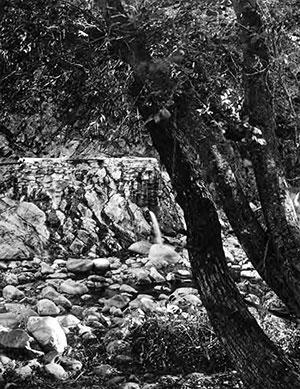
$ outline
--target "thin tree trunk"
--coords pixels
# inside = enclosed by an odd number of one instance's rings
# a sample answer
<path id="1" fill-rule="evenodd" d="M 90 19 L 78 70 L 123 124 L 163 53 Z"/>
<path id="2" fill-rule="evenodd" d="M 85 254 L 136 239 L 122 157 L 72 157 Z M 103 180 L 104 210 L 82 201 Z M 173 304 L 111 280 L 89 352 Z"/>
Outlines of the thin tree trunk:
<path id="1" fill-rule="evenodd" d="M 265 257 L 267 271 L 274 274 L 276 283 L 280 278 L 285 280 L 277 290 L 278 294 L 297 316 L 300 316 L 299 306 L 300 302 L 300 231 L 298 226 L 287 218 L 285 206 L 284 192 L 281 167 L 275 132 L 276 125 L 274 120 L 273 99 L 270 90 L 270 80 L 268 76 L 270 69 L 270 56 L 264 35 L 264 28 L 257 1 L 235 0 L 233 4 L 239 25 L 241 44 L 243 48 L 244 60 L 244 79 L 245 97 L 243 110 L 245 116 L 249 118 L 249 145 L 259 194 L 265 219 L 270 237 L 270 241 L 275 255 Z M 262 132 L 259 141 L 254 136 L 253 130 Z M 295 301 L 289 300 L 290 293 L 295 297 Z"/>
<path id="2" fill-rule="evenodd" d="M 248 257 L 260 275 L 266 282 L 277 294 L 295 316 L 300 317 L 299 272 L 292 272 L 293 266 L 290 267 L 290 271 L 286 273 L 285 263 L 278 261 L 274 241 L 270 238 L 270 234 L 264 229 L 258 221 L 249 205 L 249 203 L 228 161 L 233 159 L 230 149 L 225 140 L 222 141 L 222 134 L 218 134 L 218 140 L 212 133 L 212 127 L 210 127 L 201 149 L 197 148 L 198 154 L 201 155 L 201 160 L 205 166 L 207 171 L 214 182 L 223 208 L 234 232 Z"/>
<path id="3" fill-rule="evenodd" d="M 220 225 L 215 207 L 206 190 L 199 180 L 199 160 L 197 154 L 187 138 L 186 128 L 192 124 L 188 120 L 183 132 L 167 115 L 162 115 L 161 108 L 154 105 L 145 104 L 142 93 L 143 85 L 147 81 L 149 65 L 156 66 L 142 45 L 142 39 L 136 35 L 131 35 L 136 37 L 134 44 L 120 44 L 120 40 L 116 41 L 116 52 L 133 67 L 136 79 L 132 92 L 139 110 L 146 122 L 155 146 L 171 178 L 174 187 L 177 193 L 177 199 L 184 211 L 188 229 L 188 238 L 189 254 L 193 272 L 200 295 L 214 328 L 226 345 L 230 355 L 241 376 L 246 387 L 260 389 L 270 388 L 281 389 L 300 387 L 300 378 L 294 370 L 292 365 L 267 337 L 247 309 L 243 300 L 229 274 L 222 246 Z M 110 14 L 118 4 L 118 10 L 113 18 L 114 23 L 122 23 L 123 31 L 126 25 L 124 13 L 118 0 L 108 1 Z M 152 71 L 152 85 L 166 81 L 164 77 Z M 194 121 L 192 131 L 197 132 Z M 132 25 L 127 24 L 133 33 Z M 186 95 L 186 101 L 191 97 Z"/>

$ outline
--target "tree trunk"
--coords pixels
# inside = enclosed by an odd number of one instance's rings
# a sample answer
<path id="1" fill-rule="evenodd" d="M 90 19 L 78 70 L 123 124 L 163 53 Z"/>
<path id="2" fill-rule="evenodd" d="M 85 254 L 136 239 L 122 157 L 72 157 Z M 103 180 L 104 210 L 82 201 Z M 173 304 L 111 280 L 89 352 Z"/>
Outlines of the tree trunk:
<path id="1" fill-rule="evenodd" d="M 229 274 L 222 246 L 221 235 L 221 230 L 216 210 L 206 190 L 199 181 L 197 172 L 199 168 L 195 162 L 195 153 L 191 146 L 183 140 L 178 129 L 174 129 L 170 126 L 165 127 L 152 122 L 148 127 L 155 146 L 172 179 L 173 184 L 178 194 L 178 201 L 183 209 L 188 229 L 188 240 L 189 254 L 193 273 L 200 296 L 207 311 L 211 322 L 217 333 L 224 342 L 229 353 L 247 388 L 294 388 L 300 385 L 300 378 L 294 370 L 292 365 L 267 337 L 247 309 L 243 300 Z M 142 113 L 144 108 L 140 106 Z"/>
<path id="2" fill-rule="evenodd" d="M 286 213 L 283 180 L 278 149 L 276 141 L 273 102 L 273 98 L 271 94 L 269 71 L 270 71 L 270 56 L 264 35 L 264 30 L 259 7 L 256 1 L 240 0 L 234 0 L 233 4 L 240 28 L 240 38 L 244 56 L 244 79 L 245 97 L 243 110 L 245 116 L 249 119 L 248 140 L 260 199 L 270 238 L 270 243 L 275 255 L 265 257 L 266 272 L 274 277 L 274 282 L 281 281 L 277 288 L 276 292 L 296 315 L 300 317 L 300 267 L 299 263 L 300 255 L 300 230 L 294 221 L 289 220 Z"/>
<path id="3" fill-rule="evenodd" d="M 277 240 L 272 239 L 268 233 L 275 230 L 265 231 L 256 219 L 228 161 L 234 158 L 222 134 L 218 133 L 212 120 L 206 118 L 206 122 L 193 114 L 197 107 L 190 107 L 177 113 L 177 124 L 185 130 L 185 135 L 191 140 L 204 167 L 211 175 L 218 190 L 223 207 L 236 235 L 250 260 L 261 276 L 283 301 L 294 315 L 300 317 L 300 297 L 298 284 L 300 279 L 300 274 L 293 264 L 289 264 L 278 257 L 278 251 L 277 242 L 281 247 L 280 236 L 277 232 Z M 105 8 L 107 20 L 113 13 L 113 22 L 111 30 L 112 36 L 118 37 L 118 34 L 131 41 L 130 50 L 127 45 L 123 45 L 122 40 L 116 39 L 113 48 L 120 56 L 132 66 L 136 75 L 135 87 L 139 89 L 147 78 L 157 78 L 154 82 L 154 86 L 163 89 L 166 82 L 165 76 L 161 74 L 157 77 L 158 71 L 154 73 L 159 64 L 151 62 L 151 57 L 146 51 L 143 43 L 145 38 L 137 33 L 135 27 L 127 18 L 118 0 L 111 0 L 109 8 Z M 158 117 L 162 107 L 153 107 L 147 114 L 146 121 L 154 117 Z M 266 202 L 271 215 L 274 214 L 272 206 L 274 198 L 269 201 L 262 201 L 263 207 Z M 285 224 L 287 232 L 285 236 L 291 240 L 293 235 L 289 229 L 294 228 Z M 284 216 L 283 196 L 279 197 L 281 209 Z M 190 101 L 198 99 L 189 91 L 185 92 L 190 95 Z M 260 187 L 265 191 L 266 186 L 262 178 Z M 259 160 L 256 165 L 258 175 L 261 164 Z M 269 191 L 273 197 L 276 191 Z M 120 26 L 127 27 L 120 30 Z M 260 157 L 265 159 L 265 154 Z M 197 129 L 197 131 L 191 130 L 191 128 Z M 134 36 L 134 41 L 130 38 Z"/>
<path id="4" fill-rule="evenodd" d="M 248 257 L 260 275 L 266 282 L 276 293 L 296 317 L 300 317 L 300 302 L 299 287 L 300 277 L 298 271 L 293 272 L 293 265 L 283 270 L 284 262 L 279 261 L 283 258 L 278 259 L 278 255 L 275 243 L 271 238 L 269 232 L 262 228 L 249 205 L 249 203 L 228 161 L 233 159 L 234 157 L 225 139 L 222 141 L 223 134 L 218 134 L 218 139 L 213 134 L 213 129 L 211 125 L 208 132 L 206 129 L 206 137 L 203 136 L 202 147 L 196 149 L 209 175 L 212 179 L 217 190 L 223 208 L 234 232 Z"/>
<path id="5" fill-rule="evenodd" d="M 177 194 L 178 201 L 184 211 L 188 229 L 188 242 L 190 259 L 195 280 L 203 303 L 206 308 L 213 326 L 226 345 L 227 349 L 247 388 L 268 388 L 281 389 L 300 387 L 300 378 L 291 364 L 266 336 L 247 309 L 243 300 L 228 272 L 221 239 L 221 231 L 215 207 L 209 195 L 199 179 L 199 158 L 188 138 L 188 128 L 195 133 L 199 130 L 195 126 L 197 122 L 188 120 L 177 123 L 169 116 L 169 112 L 154 104 L 146 104 L 142 92 L 143 86 L 151 76 L 152 86 L 158 85 L 162 88 L 168 84 L 167 76 L 158 71 L 153 71 L 157 65 L 147 53 L 142 44 L 143 39 L 134 34 L 136 39 L 133 45 L 122 44 L 121 40 L 116 40 L 116 50 L 122 58 L 128 62 L 133 68 L 136 80 L 132 92 L 139 110 L 146 122 L 155 146 L 159 153 L 162 161 L 167 169 Z M 118 2 L 118 8 L 112 20 L 122 22 L 122 36 L 124 36 L 124 13 Z M 111 15 L 116 4 L 116 0 L 107 1 Z M 185 99 L 186 106 L 190 106 L 190 96 L 186 94 Z M 187 116 L 193 117 L 193 111 L 189 110 Z M 183 130 L 177 125 L 183 123 Z M 197 143 L 199 139 L 190 138 Z M 148 72 L 150 64 L 152 71 Z M 129 29 L 133 31 L 131 24 Z"/>

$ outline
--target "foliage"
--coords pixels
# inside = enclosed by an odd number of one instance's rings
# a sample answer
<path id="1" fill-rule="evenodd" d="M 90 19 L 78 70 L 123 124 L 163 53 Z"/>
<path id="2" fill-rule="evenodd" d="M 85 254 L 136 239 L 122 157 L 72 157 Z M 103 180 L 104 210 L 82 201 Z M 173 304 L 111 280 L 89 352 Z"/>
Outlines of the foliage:
<path id="1" fill-rule="evenodd" d="M 96 140 L 101 145 L 104 141 L 109 152 L 124 153 L 131 141 L 135 145 L 144 138 L 147 148 L 147 137 L 137 132 L 140 127 L 139 118 L 127 100 L 125 90 L 131 75 L 128 67 L 119 60 L 109 56 L 107 38 L 104 28 L 104 21 L 99 14 L 96 18 L 83 3 L 79 7 L 71 3 L 57 0 L 43 1 L 29 1 L 15 0 L 6 4 L 0 28 L 1 32 L 0 57 L 2 74 L 1 129 L 10 147 L 18 155 L 36 155 L 40 156 L 44 153 L 56 156 L 60 147 L 64 148 L 66 144 L 72 149 L 79 147 L 82 141 L 85 146 Z M 6 151 L 8 155 L 12 152 Z"/>
<path id="2" fill-rule="evenodd" d="M 133 355 L 138 356 L 141 365 L 149 371 L 155 372 L 160 371 L 168 374 L 176 372 L 189 373 L 196 371 L 210 373 L 223 371 L 230 366 L 228 359 L 222 346 L 213 331 L 204 312 L 199 311 L 194 313 L 184 313 L 177 315 L 167 313 L 163 314 L 152 314 L 146 317 L 144 322 L 134 330 L 131 334 L 132 349 Z"/>
<path id="3" fill-rule="evenodd" d="M 0 107 L 2 113 L 0 121 L 1 154 L 6 157 L 10 155 L 27 156 L 89 155 L 97 153 L 120 155 L 126 152 L 139 154 L 150 153 L 150 141 L 142 126 L 139 114 L 128 99 L 127 91 L 132 81 L 131 69 L 110 52 L 112 40 L 130 40 L 130 36 L 111 36 L 107 28 L 101 7 L 89 1 L 37 0 L 13 0 L 5 3 L 0 29 L 2 38 L 0 45 L 0 60 L 2 93 Z M 161 72 L 156 85 L 146 85 L 142 93 L 149 104 L 156 104 L 160 113 L 172 111 L 175 102 L 184 111 L 184 95 L 189 88 L 196 88 L 198 96 L 197 113 L 223 131 L 228 138 L 236 140 L 243 136 L 243 129 L 238 116 L 242 103 L 241 75 L 242 59 L 238 46 L 235 20 L 229 1 L 189 1 L 179 0 L 172 2 L 165 0 L 128 0 L 123 2 L 132 22 L 146 38 L 146 47 L 155 60 L 155 70 Z M 291 0 L 283 5 L 277 0 L 269 0 L 264 3 L 265 21 L 269 31 L 270 45 L 273 49 L 275 75 L 274 92 L 278 134 L 282 140 L 282 154 L 288 158 L 287 164 L 291 170 L 297 162 L 298 155 L 295 148 L 298 134 L 299 90 L 298 83 L 297 16 L 300 8 Z M 239 144 L 243 157 L 247 157 L 247 151 Z M 166 76 L 171 82 L 171 87 L 166 85 Z"/>

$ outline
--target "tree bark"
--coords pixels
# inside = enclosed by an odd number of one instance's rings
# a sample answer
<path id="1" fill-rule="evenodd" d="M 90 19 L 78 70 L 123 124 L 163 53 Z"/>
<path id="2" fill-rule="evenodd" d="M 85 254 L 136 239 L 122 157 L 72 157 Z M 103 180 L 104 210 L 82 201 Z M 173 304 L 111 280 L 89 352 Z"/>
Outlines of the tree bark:
<path id="1" fill-rule="evenodd" d="M 245 96 L 243 110 L 244 116 L 249 119 L 248 136 L 248 142 L 253 164 L 257 186 L 270 239 L 270 243 L 275 255 L 265 256 L 266 273 L 274 278 L 274 282 L 281 281 L 276 291 L 281 298 L 298 317 L 300 316 L 300 268 L 299 264 L 300 254 L 300 231 L 298 225 L 286 215 L 284 187 L 282 178 L 283 174 L 276 139 L 275 130 L 276 126 L 274 118 L 273 99 L 271 92 L 269 72 L 271 67 L 270 54 L 265 40 L 264 29 L 259 7 L 257 1 L 235 0 L 233 4 L 239 25 L 241 46 L 243 47 L 244 63 L 244 82 Z M 259 139 L 254 135 L 258 134 Z"/>
<path id="2" fill-rule="evenodd" d="M 218 139 L 214 134 L 211 126 L 209 130 L 206 130 L 205 140 L 203 140 L 201 149 L 197 147 L 197 151 L 209 175 L 212 179 L 219 195 L 222 206 L 237 238 L 242 246 L 248 258 L 252 263 L 260 275 L 266 282 L 276 293 L 296 317 L 300 317 L 299 273 L 293 271 L 293 264 L 286 267 L 285 263 L 278 259 L 275 243 L 271 238 L 269 230 L 265 230 L 258 221 L 252 210 L 240 184 L 228 161 L 235 159 L 227 143 L 222 134 L 218 134 Z"/>
<path id="3" fill-rule="evenodd" d="M 247 309 L 243 300 L 229 274 L 222 246 L 221 235 L 221 230 L 216 210 L 210 196 L 199 180 L 198 173 L 199 167 L 196 162 L 195 153 L 178 129 L 173 129 L 171 125 L 165 126 L 150 122 L 148 127 L 155 146 L 158 151 L 163 162 L 172 178 L 172 182 L 178 194 L 178 201 L 184 211 L 188 232 L 188 248 L 193 273 L 200 296 L 207 311 L 211 322 L 217 333 L 224 342 L 229 353 L 247 388 L 294 388 L 300 385 L 300 378 L 289 362 L 267 337 Z M 139 106 L 142 113 L 144 112 L 143 106 Z"/>
<path id="4" fill-rule="evenodd" d="M 208 193 L 199 178 L 200 165 L 197 153 L 190 143 L 187 130 L 191 124 L 191 120 L 175 121 L 157 104 L 146 104 L 142 93 L 143 87 L 151 76 L 151 85 L 168 83 L 166 75 L 154 70 L 156 65 L 141 43 L 143 39 L 136 36 L 137 40 L 134 45 L 122 44 L 119 39 L 116 43 L 116 52 L 132 66 L 135 76 L 135 83 L 132 92 L 139 110 L 146 122 L 155 146 L 159 153 L 162 161 L 166 167 L 176 191 L 178 201 L 184 211 L 188 229 L 188 243 L 190 259 L 194 276 L 201 298 L 216 331 L 226 345 L 227 349 L 247 388 L 294 388 L 300 385 L 300 378 L 294 370 L 292 365 L 267 337 L 247 309 L 243 300 L 228 272 L 221 239 L 221 230 L 215 207 Z M 123 19 L 124 13 L 119 4 L 113 19 L 115 21 L 121 13 Z M 108 1 L 110 14 L 116 5 L 116 0 Z M 186 106 L 191 108 L 190 101 L 191 96 L 187 95 L 185 99 Z M 190 130 L 197 132 L 195 125 L 198 121 L 192 121 L 193 126 Z M 188 115 L 193 118 L 193 110 L 189 108 Z"/>

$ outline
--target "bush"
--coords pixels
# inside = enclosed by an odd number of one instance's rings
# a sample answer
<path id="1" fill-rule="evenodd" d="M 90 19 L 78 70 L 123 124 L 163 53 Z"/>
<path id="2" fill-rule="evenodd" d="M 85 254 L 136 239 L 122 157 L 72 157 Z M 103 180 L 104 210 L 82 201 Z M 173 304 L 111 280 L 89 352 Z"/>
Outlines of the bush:
<path id="1" fill-rule="evenodd" d="M 195 372 L 195 371 L 208 373 L 224 371 L 230 365 L 229 360 L 220 342 L 214 333 L 209 323 L 206 313 L 200 311 L 195 314 L 189 313 L 184 313 L 177 315 L 166 313 L 162 315 L 154 314 L 148 315 L 143 323 L 131 332 L 132 349 L 133 355 L 139 359 L 139 363 L 148 371 L 170 374 Z"/>

